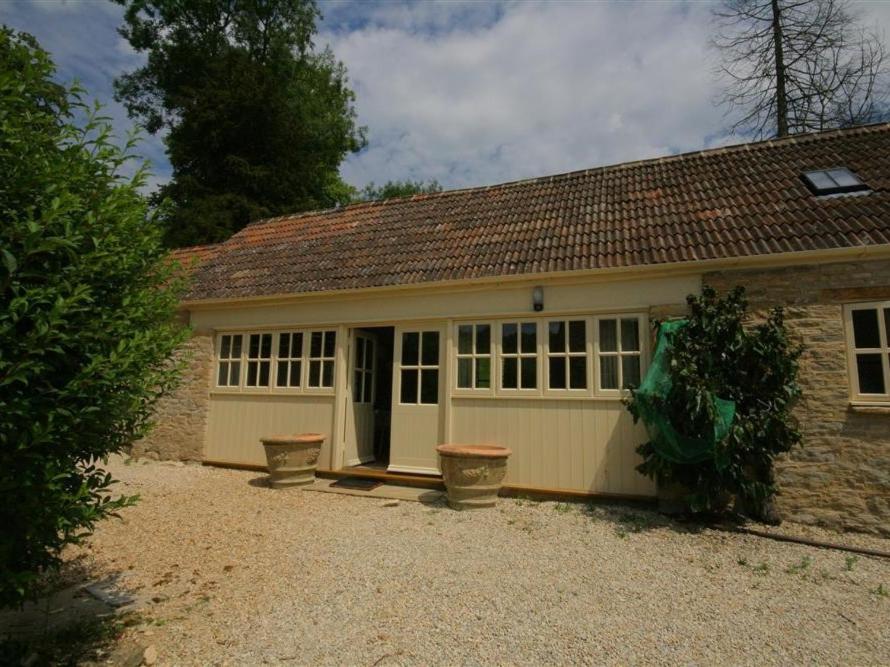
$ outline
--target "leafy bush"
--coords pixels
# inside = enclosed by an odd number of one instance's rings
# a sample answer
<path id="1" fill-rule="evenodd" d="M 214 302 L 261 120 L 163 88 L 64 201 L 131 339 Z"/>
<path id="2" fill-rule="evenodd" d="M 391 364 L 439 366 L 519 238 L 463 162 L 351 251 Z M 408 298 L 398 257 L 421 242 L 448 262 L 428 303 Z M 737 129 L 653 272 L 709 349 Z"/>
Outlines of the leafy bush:
<path id="1" fill-rule="evenodd" d="M 0 605 L 16 605 L 38 593 L 42 574 L 58 564 L 62 547 L 86 536 L 97 522 L 134 500 L 111 495 L 112 480 L 100 462 L 145 433 L 155 400 L 172 388 L 178 370 L 168 359 L 187 333 L 174 319 L 177 296 L 160 242 L 160 232 L 139 191 L 146 177 L 142 169 L 128 179 L 121 174 L 129 167 L 131 142 L 122 150 L 112 143 L 109 124 L 83 102 L 80 90 L 53 83 L 54 65 L 32 37 L 0 27 L 0 495 Z"/>
<path id="2" fill-rule="evenodd" d="M 782 308 L 771 309 L 764 322 L 746 326 L 747 301 L 743 287 L 736 287 L 721 298 L 714 289 L 706 286 L 700 296 L 690 295 L 687 299 L 690 309 L 688 324 L 673 333 L 670 361 L 671 389 L 659 408 L 681 435 L 701 439 L 714 432 L 715 416 L 712 396 L 735 401 L 737 411 L 728 435 L 716 444 L 713 456 L 699 463 L 679 464 L 664 457 L 652 441 L 644 443 L 637 450 L 645 460 L 636 469 L 662 484 L 678 483 L 689 490 L 688 502 L 692 511 L 718 511 L 724 508 L 729 497 L 734 495 L 739 511 L 760 518 L 769 518 L 771 499 L 776 491 L 773 474 L 773 460 L 799 443 L 801 436 L 791 410 L 801 391 L 797 382 L 798 361 L 803 348 L 789 339 Z M 628 406 L 636 421 L 641 416 L 636 392 L 632 391 Z"/>

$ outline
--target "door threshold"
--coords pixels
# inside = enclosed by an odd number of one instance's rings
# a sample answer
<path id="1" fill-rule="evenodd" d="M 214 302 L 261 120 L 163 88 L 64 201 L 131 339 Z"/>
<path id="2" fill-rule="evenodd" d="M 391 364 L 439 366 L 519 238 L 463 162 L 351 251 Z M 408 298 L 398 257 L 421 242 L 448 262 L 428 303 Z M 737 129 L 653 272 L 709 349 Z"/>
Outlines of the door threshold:
<path id="1" fill-rule="evenodd" d="M 316 469 L 316 476 L 324 478 L 338 478 L 351 476 L 358 477 L 363 477 L 380 480 L 384 482 L 404 486 L 408 486 L 438 490 L 444 490 L 444 485 L 441 476 L 425 475 L 415 475 L 389 472 L 380 469 L 368 468 L 357 466 L 338 470 L 322 469 Z"/>
<path id="2" fill-rule="evenodd" d="M 312 491 L 378 499 L 387 499 L 437 505 L 443 503 L 445 498 L 445 493 L 441 490 L 408 485 L 403 483 L 395 484 L 386 483 L 371 490 L 363 490 L 333 487 L 334 480 L 329 479 L 317 479 L 313 484 L 303 487 L 303 491 Z"/>

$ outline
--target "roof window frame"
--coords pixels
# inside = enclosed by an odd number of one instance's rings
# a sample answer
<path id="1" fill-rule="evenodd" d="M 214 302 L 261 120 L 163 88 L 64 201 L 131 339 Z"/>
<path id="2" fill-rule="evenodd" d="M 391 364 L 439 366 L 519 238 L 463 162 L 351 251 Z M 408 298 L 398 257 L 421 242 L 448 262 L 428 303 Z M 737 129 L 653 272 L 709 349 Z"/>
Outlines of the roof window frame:
<path id="1" fill-rule="evenodd" d="M 871 189 L 858 174 L 848 167 L 842 166 L 836 166 L 834 167 L 819 169 L 812 169 L 805 171 L 801 174 L 801 179 L 810 192 L 815 195 L 820 197 L 825 196 L 870 191 Z M 857 184 L 847 185 L 840 185 L 830 172 L 844 171 L 857 181 Z M 836 186 L 830 187 L 821 187 L 816 184 L 812 177 L 815 173 L 823 175 L 834 182 Z"/>

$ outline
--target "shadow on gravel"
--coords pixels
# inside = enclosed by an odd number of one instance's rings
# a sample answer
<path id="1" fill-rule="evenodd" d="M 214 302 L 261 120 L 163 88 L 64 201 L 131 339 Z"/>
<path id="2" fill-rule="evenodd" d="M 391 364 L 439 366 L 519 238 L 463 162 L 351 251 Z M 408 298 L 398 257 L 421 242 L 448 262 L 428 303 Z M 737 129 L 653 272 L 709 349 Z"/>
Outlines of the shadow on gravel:
<path id="1" fill-rule="evenodd" d="M 259 488 L 271 488 L 269 482 L 269 478 L 267 475 L 263 475 L 249 480 L 248 483 L 251 486 Z"/>
<path id="2" fill-rule="evenodd" d="M 46 665 L 75 665 L 104 664 L 111 658 L 115 664 L 140 664 L 142 647 L 120 645 L 119 641 L 126 627 L 142 622 L 140 615 L 129 606 L 136 600 L 112 580 L 98 581 L 81 558 L 65 564 L 60 572 L 49 577 L 46 583 L 46 593 L 36 601 L 26 603 L 21 610 L 0 610 L 0 665 L 24 665 L 30 667 Z"/>

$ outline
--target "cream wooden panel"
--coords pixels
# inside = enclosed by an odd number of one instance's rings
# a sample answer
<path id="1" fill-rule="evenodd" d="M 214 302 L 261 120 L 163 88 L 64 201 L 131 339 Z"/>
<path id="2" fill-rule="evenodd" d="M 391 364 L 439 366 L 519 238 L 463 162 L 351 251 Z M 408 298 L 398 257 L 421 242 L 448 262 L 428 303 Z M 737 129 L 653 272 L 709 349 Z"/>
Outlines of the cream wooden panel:
<path id="1" fill-rule="evenodd" d="M 452 441 L 461 443 L 502 445 L 513 449 L 513 455 L 509 461 L 507 482 L 519 485 L 587 492 L 632 495 L 654 495 L 654 484 L 634 470 L 640 459 L 634 450 L 646 437 L 643 427 L 634 425 L 624 406 L 619 401 L 532 399 L 486 399 L 454 398 L 451 413 Z"/>
<path id="2" fill-rule="evenodd" d="M 291 302 L 260 306 L 242 302 L 234 307 L 202 306 L 191 310 L 191 323 L 198 328 L 253 328 L 265 326 L 313 326 L 327 324 L 366 324 L 446 318 L 474 317 L 491 318 L 529 315 L 546 316 L 573 311 L 595 312 L 644 311 L 651 306 L 685 303 L 686 294 L 700 291 L 700 276 L 685 276 L 603 283 L 589 281 L 577 284 L 550 284 L 545 279 L 539 282 L 544 288 L 544 311 L 535 314 L 532 307 L 532 287 L 509 284 L 455 290 L 422 292 L 397 290 L 385 295 L 324 295 L 296 298 Z"/>
<path id="3" fill-rule="evenodd" d="M 350 344 L 349 363 L 349 373 L 347 377 L 346 396 L 346 421 L 344 437 L 344 466 L 351 466 L 373 461 L 374 415 L 373 403 L 375 394 L 377 337 L 370 333 L 362 331 L 353 331 Z M 364 374 L 365 380 L 370 382 L 369 400 L 356 400 L 356 370 Z M 359 344 L 371 352 L 369 363 L 363 363 L 361 369 L 358 368 L 358 352 Z M 362 387 L 363 394 L 366 389 Z"/>
<path id="4" fill-rule="evenodd" d="M 396 327 L 394 353 L 392 421 L 390 443 L 390 459 L 388 470 L 396 472 L 408 472 L 433 474 L 438 473 L 438 456 L 435 447 L 443 441 L 443 401 L 447 395 L 444 368 L 446 357 L 446 325 L 441 324 Z M 401 381 L 402 335 L 407 332 L 439 332 L 438 400 L 437 404 L 401 404 Z"/>
<path id="5" fill-rule="evenodd" d="M 330 396 L 296 395 L 279 395 L 213 394 L 211 400 L 205 454 L 205 460 L 238 464 L 265 465 L 267 461 L 259 438 L 270 434 L 316 432 L 324 434 L 326 438 L 319 461 L 319 466 L 326 466 L 330 458 L 334 398 Z"/>

